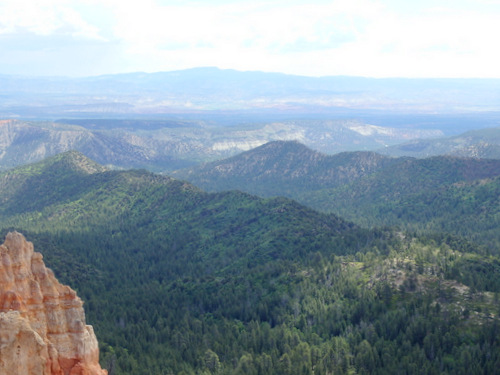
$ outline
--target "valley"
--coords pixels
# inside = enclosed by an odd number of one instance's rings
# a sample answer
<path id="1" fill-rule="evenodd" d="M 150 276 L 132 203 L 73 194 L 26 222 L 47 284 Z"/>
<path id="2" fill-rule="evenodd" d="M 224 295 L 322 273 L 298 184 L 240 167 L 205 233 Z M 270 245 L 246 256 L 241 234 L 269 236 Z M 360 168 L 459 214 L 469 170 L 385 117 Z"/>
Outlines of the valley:
<path id="1" fill-rule="evenodd" d="M 465 238 L 431 232 L 419 234 L 393 229 L 366 229 L 334 215 L 319 213 L 286 198 L 262 198 L 235 190 L 209 194 L 184 181 L 140 170 L 113 171 L 72 150 L 31 165 L 16 167 L 0 174 L 0 227 L 20 230 L 45 255 L 45 262 L 63 282 L 73 285 L 85 302 L 87 320 L 94 326 L 101 348 L 101 364 L 112 374 L 190 373 L 229 374 L 391 373 L 418 367 L 427 372 L 494 371 L 500 359 L 497 323 L 500 264 L 499 254 Z M 483 178 L 497 169 L 492 161 L 483 168 L 475 168 L 449 181 L 462 181 L 465 176 Z M 282 146 L 302 149 L 301 161 L 308 152 L 321 164 L 338 157 L 314 153 L 299 144 L 282 142 Z M 374 171 L 395 161 L 379 156 L 378 163 L 370 162 Z M 355 153 L 351 161 L 365 155 Z"/>
<path id="2" fill-rule="evenodd" d="M 23 300 L 12 297 L 13 282 L 29 274 L 27 265 L 12 266 L 12 238 L 22 238 L 23 249 L 34 245 L 59 281 L 74 288 L 70 299 L 84 303 L 80 321 L 67 321 L 70 327 L 94 326 L 92 359 L 80 358 L 99 374 L 105 369 L 109 375 L 229 375 L 494 374 L 500 366 L 500 122 L 497 79 L 426 79 L 339 77 L 303 77 L 271 73 L 197 68 L 171 72 L 121 74 L 79 78 L 0 75 L 0 216 L 0 236 L 6 236 L 0 279 L 4 281 L 1 323 L 15 320 L 12 315 L 27 314 Z M 2 340 L 0 363 L 17 369 L 18 362 L 5 360 Z M 64 355 L 59 356 L 68 368 L 76 364 Z M 31 302 L 24 286 L 15 291 Z M 43 339 L 47 351 L 55 334 Z M 100 367 L 97 363 L 96 337 L 100 345 Z M 17 349 L 9 338 L 9 354 Z M 35 337 L 24 323 L 22 332 Z"/>

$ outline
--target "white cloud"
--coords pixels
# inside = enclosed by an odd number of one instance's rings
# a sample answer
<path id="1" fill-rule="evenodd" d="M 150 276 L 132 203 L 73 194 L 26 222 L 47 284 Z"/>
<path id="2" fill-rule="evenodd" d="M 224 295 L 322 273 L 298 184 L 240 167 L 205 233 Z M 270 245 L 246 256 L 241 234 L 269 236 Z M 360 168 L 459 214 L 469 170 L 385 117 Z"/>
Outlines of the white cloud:
<path id="1" fill-rule="evenodd" d="M 216 5 L 159 5 L 151 0 L 146 5 L 133 2 L 119 9 L 115 34 L 126 42 L 129 52 L 137 58 L 147 56 L 151 70 L 165 70 L 187 66 L 212 65 L 242 69 L 278 70 L 290 73 L 317 75 L 347 74 L 381 76 L 402 75 L 406 76 L 473 75 L 474 64 L 487 67 L 476 74 L 498 74 L 489 61 L 499 62 L 493 40 L 499 33 L 500 15 L 443 8 L 422 8 L 417 12 L 402 12 L 380 2 L 364 0 L 304 3 L 234 2 Z"/>
<path id="2" fill-rule="evenodd" d="M 366 1 L 357 1 L 359 8 L 354 7 L 346 2 L 332 2 L 328 4 L 302 4 L 280 7 L 258 2 L 252 3 L 186 6 L 159 6 L 151 1 L 144 6 L 131 2 L 117 10 L 118 20 L 115 30 L 116 34 L 134 46 L 144 50 L 144 43 L 148 46 L 183 45 L 187 48 L 203 45 L 232 47 L 237 46 L 248 46 L 268 49 L 293 44 L 300 40 L 312 43 L 326 41 L 331 34 L 344 34 L 356 32 L 356 23 L 369 12 L 371 3 Z"/>
<path id="3" fill-rule="evenodd" d="M 491 62 L 500 63 L 500 56 L 496 47 L 496 36 L 500 34 L 500 16 L 496 14 L 485 14 L 473 12 L 459 12 L 451 10 L 440 9 L 413 16 L 409 15 L 403 16 L 396 14 L 386 14 L 384 18 L 378 22 L 373 22 L 370 28 L 364 36 L 353 48 L 369 51 L 374 64 L 379 67 L 383 75 L 392 75 L 399 71 L 402 75 L 425 76 L 460 76 L 465 74 L 471 76 L 498 75 L 498 71 Z M 382 66 L 387 66 L 385 73 Z"/>
<path id="4" fill-rule="evenodd" d="M 492 0 L 473 1 L 457 0 L 452 3 L 438 0 L 414 2 L 394 0 L 314 0 L 306 2 L 301 0 L 249 1 L 223 0 L 216 1 L 144 0 L 44 0 L 40 1 L 18 0 L 2 0 L 0 7 L 0 35 L 31 33 L 49 38 L 62 35 L 101 42 L 110 42 L 120 46 L 120 64 L 113 67 L 101 62 L 102 67 L 108 66 L 106 73 L 128 70 L 157 71 L 208 65 L 246 70 L 280 71 L 290 73 L 312 75 L 425 76 L 500 76 L 497 66 L 500 62 L 495 39 L 500 33 L 500 10 Z"/>
<path id="5" fill-rule="evenodd" d="M 31 33 L 37 35 L 47 36 L 64 33 L 77 37 L 81 37 L 89 39 L 105 39 L 99 33 L 99 29 L 95 26 L 83 19 L 77 10 L 73 9 L 71 1 L 61 0 L 45 0 L 41 1 L 19 0 L 5 0 L 0 3 L 0 34 Z"/>
<path id="6" fill-rule="evenodd" d="M 161 6 L 150 0 L 146 5 L 129 2 L 117 9 L 117 22 L 114 29 L 116 36 L 125 42 L 130 53 L 137 56 L 148 56 L 150 64 L 154 64 L 154 60 L 163 61 L 167 69 L 176 64 L 180 66 L 185 64 L 190 66 L 208 64 L 226 67 L 231 60 L 233 67 L 274 70 L 281 64 L 293 65 L 289 59 L 297 53 L 335 48 L 357 38 L 363 31 L 370 19 L 378 13 L 380 7 L 369 1 L 337 1 L 325 3 L 311 4 L 298 3 L 284 6 L 266 2 L 219 4 L 221 5 Z M 265 69 L 267 63 L 270 67 Z"/>

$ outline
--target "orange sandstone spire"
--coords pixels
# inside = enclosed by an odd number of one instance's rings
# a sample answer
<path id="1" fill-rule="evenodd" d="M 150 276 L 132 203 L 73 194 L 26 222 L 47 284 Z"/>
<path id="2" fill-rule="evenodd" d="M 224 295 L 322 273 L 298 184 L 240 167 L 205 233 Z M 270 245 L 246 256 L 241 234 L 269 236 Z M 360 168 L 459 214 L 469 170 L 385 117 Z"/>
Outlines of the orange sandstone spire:
<path id="1" fill-rule="evenodd" d="M 100 368 L 98 343 L 92 327 L 86 324 L 82 301 L 70 287 L 59 283 L 50 269 L 46 268 L 41 254 L 34 251 L 32 243 L 27 241 L 22 234 L 11 232 L 6 237 L 4 244 L 0 246 L 0 375 L 24 374 L 29 375 L 106 375 L 107 371 Z"/>

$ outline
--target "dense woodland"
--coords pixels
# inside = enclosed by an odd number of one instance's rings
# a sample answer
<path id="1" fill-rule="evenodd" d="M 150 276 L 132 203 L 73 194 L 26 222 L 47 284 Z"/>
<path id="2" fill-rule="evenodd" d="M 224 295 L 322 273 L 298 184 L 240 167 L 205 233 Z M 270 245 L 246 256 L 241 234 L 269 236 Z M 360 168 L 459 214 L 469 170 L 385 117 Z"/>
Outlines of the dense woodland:
<path id="1" fill-rule="evenodd" d="M 330 214 L 319 213 L 286 198 L 265 199 L 239 192 L 207 193 L 185 182 L 139 170 L 109 171 L 72 151 L 37 164 L 16 168 L 0 175 L 0 225 L 3 233 L 14 229 L 23 233 L 44 255 L 46 265 L 54 270 L 60 281 L 71 285 L 84 300 L 88 323 L 93 325 L 101 346 L 101 363 L 111 374 L 493 374 L 500 368 L 500 257 L 491 247 L 457 235 L 426 233 L 389 228 L 367 229 Z"/>
<path id="2" fill-rule="evenodd" d="M 365 227 L 394 226 L 421 233 L 450 233 L 487 246 L 493 252 L 498 253 L 500 243 L 500 160 L 439 156 L 423 159 L 403 157 L 391 158 L 371 152 L 357 152 L 326 155 L 312 150 L 296 142 L 273 142 L 228 159 L 177 172 L 176 176 L 186 179 L 208 191 L 218 191 L 236 189 L 265 197 L 286 196 L 319 211 L 332 213 Z"/>

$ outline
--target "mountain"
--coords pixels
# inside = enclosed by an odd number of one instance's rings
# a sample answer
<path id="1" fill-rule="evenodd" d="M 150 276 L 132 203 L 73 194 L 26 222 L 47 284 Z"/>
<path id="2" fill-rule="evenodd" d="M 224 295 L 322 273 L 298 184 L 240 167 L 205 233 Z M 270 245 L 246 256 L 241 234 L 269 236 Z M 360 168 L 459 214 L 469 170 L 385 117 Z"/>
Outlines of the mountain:
<path id="1" fill-rule="evenodd" d="M 352 120 L 288 120 L 284 122 L 268 122 L 226 126 L 206 123 L 200 120 L 136 120 L 69 119 L 56 122 L 0 120 L 0 170 L 4 170 L 15 166 L 38 161 L 61 152 L 76 150 L 104 165 L 117 169 L 144 168 L 156 172 L 166 172 L 194 165 L 204 161 L 209 161 L 231 156 L 242 151 L 251 149 L 273 140 L 300 140 L 314 148 L 328 152 L 378 148 L 382 145 L 393 145 L 407 139 L 437 136 L 440 132 L 429 130 L 400 129 L 375 126 Z"/>
<path id="2" fill-rule="evenodd" d="M 93 324 L 101 345 L 101 361 L 110 374 L 196 373 L 228 374 L 396 373 L 419 368 L 425 373 L 494 372 L 500 360 L 496 293 L 500 292 L 500 261 L 496 255 L 486 255 L 480 247 L 453 236 L 416 236 L 401 231 L 363 229 L 336 216 L 318 213 L 286 198 L 263 199 L 241 192 L 206 193 L 186 182 L 140 170 L 112 171 L 100 168 L 80 154 L 71 152 L 34 164 L 0 173 L 0 228 L 21 230 L 40 249 L 58 277 L 74 286 L 85 303 L 88 321 Z"/>
<path id="3" fill-rule="evenodd" d="M 0 75 L 0 95 L 5 98 L 0 107 L 0 115 L 4 117 L 11 116 L 48 118 L 105 116 L 112 117 L 123 115 L 179 113 L 192 113 L 214 111 L 229 111 L 311 113 L 341 113 L 352 110 L 373 110 L 385 112 L 448 113 L 498 111 L 499 95 L 497 79 L 376 79 L 356 77 L 307 77 L 273 73 L 255 72 L 245 72 L 212 68 L 195 68 L 178 71 L 151 73 L 133 73 L 80 78 L 50 77 L 29 77 Z"/>
<path id="4" fill-rule="evenodd" d="M 384 173 L 338 188 L 303 196 L 302 201 L 307 201 L 311 207 L 322 207 L 324 211 L 336 213 L 364 225 L 386 225 L 399 226 L 412 230 L 428 232 L 446 232 L 461 236 L 477 243 L 487 245 L 490 251 L 498 251 L 500 240 L 498 229 L 499 225 L 500 199 L 500 172 L 497 166 L 489 172 L 488 167 L 479 173 L 470 174 L 458 166 L 458 175 L 449 179 L 444 176 L 440 183 L 432 183 L 440 177 L 425 178 L 421 175 L 415 175 L 405 183 L 399 185 L 397 177 L 402 177 L 397 172 L 395 178 L 386 183 Z M 470 169 L 483 169 L 490 160 L 468 160 Z M 440 158 L 432 158 L 431 163 L 444 165 L 448 168 L 455 168 L 457 164 L 450 166 Z"/>
<path id="5" fill-rule="evenodd" d="M 379 152 L 386 155 L 395 156 L 400 156 L 427 157 L 441 155 L 451 155 L 461 157 L 466 157 L 500 159 L 500 128 L 497 127 L 470 131 L 456 136 L 436 139 L 414 140 L 400 144 L 401 145 L 390 146 L 380 150 Z"/>
<path id="6" fill-rule="evenodd" d="M 266 197 L 277 196 L 286 196 L 323 212 L 331 212 L 366 226 L 401 225 L 406 227 L 438 231 L 445 230 L 494 247 L 500 240 L 494 229 L 499 225 L 497 214 L 499 207 L 495 186 L 500 175 L 500 160 L 465 158 L 442 156 L 424 159 L 406 158 L 392 158 L 369 152 L 344 153 L 328 156 L 311 150 L 300 144 L 292 142 L 274 142 L 228 159 L 176 172 L 174 176 L 185 179 L 202 188 L 212 191 L 236 189 Z"/>
<path id="7" fill-rule="evenodd" d="M 32 243 L 26 241 L 23 235 L 16 232 L 9 232 L 6 237 L 5 242 L 0 246 L 1 260 L 0 302 L 2 307 L 0 311 L 1 344 L 2 358 L 0 374 L 5 375 L 15 374 L 38 375 L 59 375 L 68 374 L 107 375 L 106 371 L 101 369 L 99 362 L 99 348 L 92 326 L 86 325 L 82 301 L 71 288 L 60 284 L 51 270 L 46 268 L 41 254 L 34 251 Z"/>
<path id="8" fill-rule="evenodd" d="M 192 164 L 174 156 L 159 152 L 160 146 L 166 147 L 168 142 L 164 142 L 160 145 L 154 142 L 150 142 L 147 137 L 136 136 L 131 132 L 122 131 L 118 129 L 111 129 L 107 131 L 91 130 L 75 125 L 62 124 L 51 122 L 29 122 L 14 120 L 0 120 L 0 171 L 16 166 L 41 160 L 59 153 L 71 150 L 77 150 L 105 165 L 121 168 L 128 167 L 147 167 L 154 170 L 160 168 L 180 168 Z"/>
<path id="9" fill-rule="evenodd" d="M 204 189 L 211 191 L 222 191 L 230 189 L 237 189 L 265 196 L 287 195 L 296 198 L 305 193 L 340 187 L 351 184 L 361 190 L 360 195 L 375 189 L 377 195 L 383 190 L 383 196 L 392 199 L 391 195 L 400 195 L 402 191 L 420 192 L 435 189 L 443 185 L 497 176 L 500 172 L 500 160 L 461 158 L 443 156 L 424 159 L 387 157 L 373 152 L 347 152 L 329 156 L 313 150 L 297 142 L 271 142 L 267 144 L 224 160 L 209 163 L 183 170 L 176 171 L 172 175 L 187 180 Z M 361 186 L 370 182 L 379 186 L 369 188 Z M 365 197 L 369 202 L 377 197 L 370 195 Z"/>
<path id="10" fill-rule="evenodd" d="M 264 145 L 230 158 L 205 164 L 187 169 L 173 172 L 172 176 L 187 180 L 203 189 L 210 191 L 220 191 L 236 189 L 264 196 L 280 196 L 297 197 L 302 193 L 344 185 L 383 168 L 396 164 L 399 160 L 371 152 L 347 152 L 334 155 L 328 155 L 315 151 L 296 141 L 275 141 Z"/>

